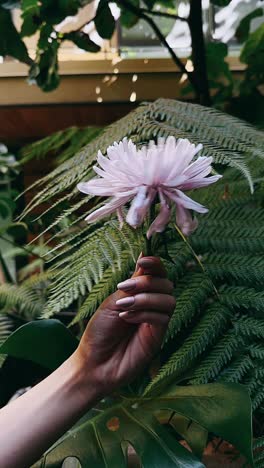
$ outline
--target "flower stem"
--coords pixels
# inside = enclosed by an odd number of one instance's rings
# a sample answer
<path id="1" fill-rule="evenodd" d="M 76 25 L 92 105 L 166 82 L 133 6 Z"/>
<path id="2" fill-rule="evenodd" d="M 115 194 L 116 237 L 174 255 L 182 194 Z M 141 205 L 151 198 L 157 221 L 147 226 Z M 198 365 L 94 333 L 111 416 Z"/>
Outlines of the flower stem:
<path id="1" fill-rule="evenodd" d="M 146 256 L 153 256 L 154 254 L 152 251 L 152 238 L 146 238 Z M 155 218 L 155 202 L 151 205 L 149 215 L 149 223 L 148 227 L 150 227 Z"/>
<path id="2" fill-rule="evenodd" d="M 219 294 L 216 287 L 215 286 L 208 274 L 204 266 L 198 256 L 195 252 L 185 236 L 176 224 L 174 224 L 175 228 L 180 236 L 191 252 L 202 270 L 210 280 L 212 284 L 214 291 L 217 297 L 219 298 Z"/>

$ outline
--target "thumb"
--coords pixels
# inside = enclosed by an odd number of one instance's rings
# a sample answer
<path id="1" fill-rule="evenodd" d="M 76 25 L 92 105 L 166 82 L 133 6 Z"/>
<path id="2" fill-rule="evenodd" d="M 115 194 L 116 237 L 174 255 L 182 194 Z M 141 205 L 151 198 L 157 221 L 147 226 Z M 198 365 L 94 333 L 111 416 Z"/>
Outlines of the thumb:
<path id="1" fill-rule="evenodd" d="M 143 268 L 138 265 L 138 261 L 143 257 L 144 257 L 144 253 L 142 252 L 141 252 L 137 260 L 137 261 L 134 273 L 133 272 L 132 278 L 134 277 L 141 276 L 145 273 L 144 272 Z"/>

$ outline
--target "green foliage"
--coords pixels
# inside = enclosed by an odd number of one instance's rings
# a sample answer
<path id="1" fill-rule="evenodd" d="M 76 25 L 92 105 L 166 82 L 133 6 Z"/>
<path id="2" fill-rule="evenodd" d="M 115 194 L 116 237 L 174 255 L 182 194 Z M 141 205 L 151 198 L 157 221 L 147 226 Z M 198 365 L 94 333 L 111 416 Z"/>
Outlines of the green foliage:
<path id="1" fill-rule="evenodd" d="M 37 84 L 42 90 L 47 92 L 55 89 L 60 83 L 58 60 L 58 54 L 61 46 L 65 40 L 71 41 L 78 47 L 91 53 L 100 52 L 100 46 L 93 41 L 83 28 L 92 21 L 99 35 L 104 39 L 110 40 L 116 28 L 117 22 L 111 11 L 109 0 L 99 0 L 94 18 L 87 18 L 86 24 L 64 33 L 56 27 L 68 17 L 77 15 L 82 8 L 86 6 L 89 0 L 59 0 L 55 2 L 51 0 L 2 0 L 0 4 L 0 55 L 10 55 L 29 65 L 29 82 Z M 214 105 L 219 108 L 226 108 L 226 104 L 234 101 L 239 103 L 242 96 L 259 93 L 257 88 L 263 78 L 261 69 L 262 59 L 260 42 L 261 34 L 248 36 L 251 20 L 262 14 L 262 8 L 258 8 L 242 19 L 236 31 L 237 38 L 242 42 L 248 39 L 240 59 L 248 64 L 244 80 L 240 85 L 233 77 L 226 59 L 228 49 L 226 44 L 207 40 L 207 45 L 204 57 L 197 57 L 194 61 L 194 70 L 187 78 L 184 93 L 194 93 L 197 102 L 209 102 L 209 94 Z M 166 37 L 177 15 L 177 4 L 172 0 L 128 0 L 124 1 L 116 0 L 115 4 L 120 10 L 120 23 L 122 27 L 131 28 L 141 21 L 148 27 L 167 50 L 172 59 L 178 67 L 180 60 L 166 42 Z M 38 34 L 37 50 L 34 59 L 30 58 L 22 38 Z M 205 93 L 198 75 L 201 71 L 195 64 L 200 61 L 207 62 L 207 68 L 203 73 L 208 75 L 209 91 Z M 20 7 L 22 24 L 20 31 L 16 30 L 11 18 L 11 10 Z M 190 37 L 197 37 L 197 31 L 192 31 L 196 26 L 189 20 L 192 10 L 195 6 L 195 2 L 190 2 L 189 18 L 185 16 L 182 20 L 190 29 Z M 217 7 L 226 7 L 231 0 L 210 0 Z M 250 62 L 244 60 L 245 48 L 250 50 Z M 204 54 L 203 50 L 194 50 L 192 54 Z M 164 28 L 159 26 L 164 20 L 168 25 Z M 183 61 L 180 68 L 184 71 L 185 66 Z M 197 21 L 203 20 L 197 17 Z"/>
<path id="2" fill-rule="evenodd" d="M 138 254 L 144 247 L 144 236 L 140 230 L 132 230 L 126 226 L 120 232 L 116 221 L 111 220 L 90 225 L 83 224 L 84 217 L 103 201 L 95 198 L 77 198 L 76 184 L 93 176 L 92 168 L 99 148 L 105 153 L 107 146 L 127 135 L 139 145 L 161 136 L 187 137 L 194 143 L 203 142 L 203 155 L 213 156 L 217 169 L 223 171 L 224 177 L 216 185 L 190 194 L 198 201 L 209 207 L 209 213 L 199 217 L 199 227 L 189 240 L 190 245 L 184 243 L 172 226 L 165 238 L 159 236 L 155 245 L 155 253 L 161 256 L 168 269 L 170 279 L 174 281 L 177 304 L 171 321 L 162 352 L 163 365 L 158 374 L 149 384 L 147 391 L 157 393 L 171 382 L 183 381 L 189 384 L 207 383 L 219 379 L 244 383 L 250 391 L 255 407 L 261 402 L 264 379 L 262 375 L 263 350 L 261 344 L 264 335 L 263 306 L 264 263 L 263 258 L 264 233 L 263 190 L 263 134 L 244 122 L 215 110 L 181 102 L 161 99 L 153 103 L 143 105 L 116 123 L 105 129 L 71 158 L 66 160 L 40 181 L 41 188 L 25 211 L 25 215 L 43 202 L 49 202 L 48 213 L 53 222 L 44 228 L 49 234 L 52 247 L 47 255 L 48 265 L 53 277 L 42 316 L 47 317 L 70 309 L 78 313 L 74 321 L 90 316 L 99 304 L 132 270 Z M 74 132 L 71 128 L 25 150 L 26 158 L 33 154 L 44 155 L 46 146 L 48 151 L 54 146 L 55 154 L 70 143 Z M 66 203 L 66 207 L 57 218 L 52 214 L 57 207 Z M 254 185 L 254 195 L 249 194 Z M 197 263 L 197 255 L 202 265 Z"/>
<path id="3" fill-rule="evenodd" d="M 28 54 L 27 49 L 25 45 L 15 27 L 12 21 L 12 17 L 10 11 L 4 7 L 5 3 L 0 6 L 0 55 L 5 57 L 5 56 L 9 55 L 17 59 L 22 62 L 29 64 L 30 62 L 30 58 Z"/>
<path id="4" fill-rule="evenodd" d="M 162 410 L 166 410 L 173 414 L 178 413 L 206 429 L 232 442 L 251 460 L 251 444 L 250 403 L 245 390 L 238 386 L 228 386 L 215 384 L 196 387 L 173 387 L 154 399 L 127 400 L 108 409 L 94 418 L 88 414 L 87 419 L 75 427 L 54 445 L 34 467 L 60 466 L 63 460 L 69 456 L 77 456 L 81 464 L 92 463 L 95 467 L 114 466 L 126 468 L 127 464 L 126 451 L 127 443 L 131 444 L 139 457 L 143 466 L 149 468 L 156 466 L 179 467 L 205 467 L 195 456 L 180 445 L 176 438 L 178 428 L 171 433 L 159 423 L 156 414 Z M 189 431 L 190 445 L 196 442 L 197 436 Z M 228 408 L 232 408 L 232 415 L 228 414 Z M 241 424 L 243 428 L 243 436 L 239 430 Z M 90 443 L 87 447 L 87 439 Z"/>
<path id="5" fill-rule="evenodd" d="M 95 466 L 127 466 L 126 448 L 128 443 L 132 445 L 144 466 L 149 467 L 157 466 L 180 467 L 205 467 L 200 461 L 177 441 L 177 434 L 186 435 L 191 447 L 201 447 L 200 438 L 206 443 L 204 436 L 209 431 L 234 444 L 246 457 L 250 463 L 252 459 L 251 437 L 251 405 L 248 393 L 242 386 L 225 383 L 186 387 L 172 386 L 154 399 L 141 397 L 129 399 L 122 397 L 112 403 L 106 400 L 99 405 L 99 413 L 94 418 L 94 410 L 90 411 L 80 422 L 53 445 L 34 466 L 60 466 L 68 456 L 76 456 L 81 464 L 91 464 Z M 28 359 L 49 369 L 56 369 L 76 348 L 78 342 L 65 326 L 55 320 L 41 320 L 23 326 L 10 336 L 0 348 L 0 354 L 4 353 L 19 358 Z M 188 430 L 175 418 L 175 414 L 182 417 L 197 430 Z M 163 425 L 174 417 L 174 421 L 171 425 L 174 429 L 173 433 Z M 238 429 L 243 426 L 243 435 Z M 163 415 L 165 410 L 167 418 Z M 100 409 L 105 409 L 101 414 Z"/>
<path id="6" fill-rule="evenodd" d="M 111 12 L 111 10 L 108 4 L 107 0 L 100 0 L 97 9 L 95 20 L 94 20 L 97 31 L 100 36 L 104 39 L 111 39 L 115 29 L 115 20 Z"/>
<path id="7" fill-rule="evenodd" d="M 65 34 L 64 38 L 71 41 L 80 48 L 86 51 L 90 52 L 95 53 L 100 51 L 100 46 L 98 45 L 90 39 L 89 35 L 81 31 L 75 31 L 77 32 L 73 32 Z"/>
<path id="8" fill-rule="evenodd" d="M 244 80 L 241 85 L 243 91 L 248 94 L 255 88 L 259 85 L 263 84 L 264 78 L 263 64 L 264 56 L 264 23 L 259 26 L 257 30 L 250 34 L 242 50 L 241 55 L 241 61 L 247 65 L 246 76 Z"/>
<path id="9" fill-rule="evenodd" d="M 21 149 L 20 155 L 22 164 L 26 163 L 33 159 L 43 158 L 50 153 L 55 156 L 55 164 L 59 164 L 72 157 L 80 150 L 102 132 L 102 129 L 98 127 L 86 127 L 82 128 L 76 127 L 72 127 L 59 131 L 43 139 L 28 145 Z"/>
<path id="10" fill-rule="evenodd" d="M 252 20 L 263 15 L 263 9 L 261 8 L 257 8 L 251 12 L 242 19 L 239 25 L 236 30 L 235 35 L 235 36 L 239 42 L 245 42 L 247 39 L 249 35 L 250 29 L 250 25 Z"/>
<path id="11" fill-rule="evenodd" d="M 0 354 L 6 354 L 13 357 L 29 360 L 49 369 L 54 370 L 62 364 L 75 350 L 78 344 L 78 340 L 72 334 L 59 320 L 50 320 L 46 321 L 42 320 L 40 321 L 33 321 L 20 327 L 13 333 L 6 340 L 0 347 Z M 48 344 L 48 354 L 47 351 L 47 342 Z"/>
<path id="12" fill-rule="evenodd" d="M 217 6 L 223 7 L 227 6 L 230 2 L 232 0 L 211 0 L 211 3 Z"/>

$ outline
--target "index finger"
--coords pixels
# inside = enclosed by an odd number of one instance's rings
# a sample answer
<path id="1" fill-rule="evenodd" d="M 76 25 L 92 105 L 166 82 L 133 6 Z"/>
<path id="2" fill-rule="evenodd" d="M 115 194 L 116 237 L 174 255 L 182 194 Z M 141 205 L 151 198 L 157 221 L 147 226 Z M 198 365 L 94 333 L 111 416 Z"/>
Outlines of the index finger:
<path id="1" fill-rule="evenodd" d="M 162 262 L 158 257 L 149 256 L 147 257 L 142 257 L 138 260 L 137 264 L 143 273 L 148 275 L 155 276 L 163 278 L 167 277 L 167 273 L 165 268 Z"/>

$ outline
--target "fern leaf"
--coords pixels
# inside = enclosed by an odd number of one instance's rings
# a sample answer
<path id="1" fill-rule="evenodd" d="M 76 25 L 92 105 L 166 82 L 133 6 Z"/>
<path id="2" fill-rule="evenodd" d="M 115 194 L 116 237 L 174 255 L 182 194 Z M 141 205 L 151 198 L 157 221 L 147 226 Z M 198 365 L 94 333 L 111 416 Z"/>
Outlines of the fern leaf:
<path id="1" fill-rule="evenodd" d="M 201 353 L 205 351 L 206 348 L 214 342 L 217 336 L 223 331 L 226 326 L 229 313 L 228 309 L 218 303 L 214 303 L 209 305 L 205 313 L 202 317 L 198 325 L 194 327 L 189 337 L 185 341 L 180 349 L 175 352 L 170 358 L 167 363 L 163 366 L 158 374 L 149 385 L 146 390 L 146 394 L 152 393 L 163 386 L 165 383 L 167 384 L 181 375 L 188 370 Z"/>

